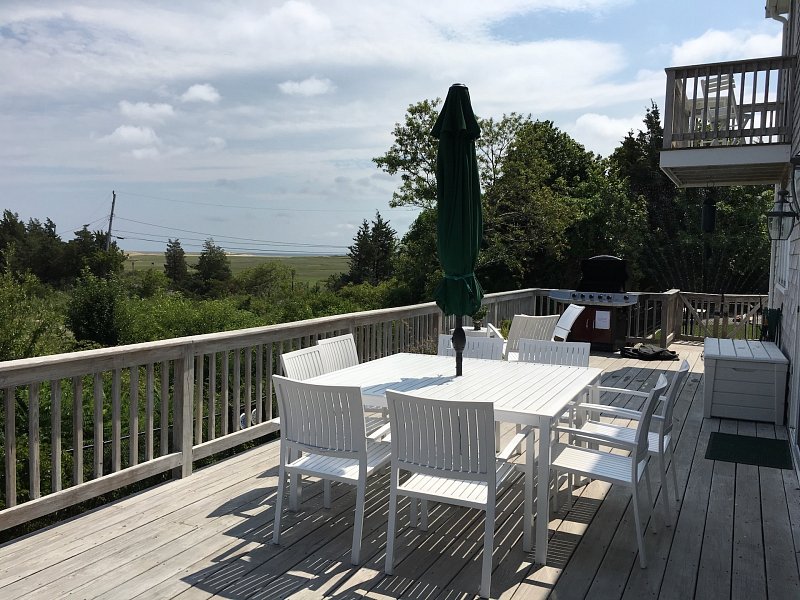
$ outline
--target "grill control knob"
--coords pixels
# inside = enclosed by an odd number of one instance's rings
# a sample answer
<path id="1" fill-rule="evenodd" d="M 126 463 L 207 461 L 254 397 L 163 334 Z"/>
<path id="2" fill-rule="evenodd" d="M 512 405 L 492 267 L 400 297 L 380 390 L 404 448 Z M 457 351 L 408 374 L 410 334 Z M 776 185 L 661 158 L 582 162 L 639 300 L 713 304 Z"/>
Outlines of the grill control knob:
<path id="1" fill-rule="evenodd" d="M 582 300 L 585 299 L 585 294 L 580 294 L 580 297 Z"/>
<path id="2" fill-rule="evenodd" d="M 594 298 L 594 294 L 589 294 L 589 296 L 588 296 L 590 300 Z"/>
<path id="3" fill-rule="evenodd" d="M 623 297 L 625 301 L 628 301 L 630 299 L 628 295 L 624 295 Z"/>
<path id="4" fill-rule="evenodd" d="M 571 295 L 571 296 L 573 299 L 577 299 L 577 294 L 573 292 Z"/>
<path id="5" fill-rule="evenodd" d="M 611 301 L 612 303 L 613 299 L 611 295 L 607 295 L 606 298 L 610 303 Z"/>

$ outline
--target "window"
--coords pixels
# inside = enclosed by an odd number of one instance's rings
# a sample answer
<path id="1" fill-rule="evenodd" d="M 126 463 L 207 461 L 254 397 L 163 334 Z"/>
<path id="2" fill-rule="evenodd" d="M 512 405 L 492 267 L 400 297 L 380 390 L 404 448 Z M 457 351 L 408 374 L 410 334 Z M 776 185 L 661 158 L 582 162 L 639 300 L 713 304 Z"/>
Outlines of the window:
<path id="1" fill-rule="evenodd" d="M 774 242 L 773 265 L 774 281 L 776 285 L 785 290 L 788 280 L 789 248 L 790 244 L 788 240 Z"/>

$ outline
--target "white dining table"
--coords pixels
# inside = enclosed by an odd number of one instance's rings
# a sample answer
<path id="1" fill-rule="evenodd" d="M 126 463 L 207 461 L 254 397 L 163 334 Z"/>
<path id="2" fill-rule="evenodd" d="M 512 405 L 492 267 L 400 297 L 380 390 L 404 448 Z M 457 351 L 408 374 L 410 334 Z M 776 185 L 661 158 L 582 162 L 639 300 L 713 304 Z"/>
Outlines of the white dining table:
<path id="1" fill-rule="evenodd" d="M 493 401 L 495 421 L 534 426 L 539 428 L 537 504 L 535 562 L 546 564 L 549 517 L 550 442 L 554 424 L 572 402 L 599 385 L 602 369 L 594 368 L 463 358 L 463 376 L 455 377 L 455 361 L 453 357 L 400 353 L 311 378 L 308 382 L 330 385 L 360 386 L 365 404 L 386 407 L 385 390 L 394 390 L 418 395 L 424 398 Z M 530 551 L 532 543 L 534 444 L 529 441 L 525 466 L 525 511 L 523 537 L 523 550 Z"/>

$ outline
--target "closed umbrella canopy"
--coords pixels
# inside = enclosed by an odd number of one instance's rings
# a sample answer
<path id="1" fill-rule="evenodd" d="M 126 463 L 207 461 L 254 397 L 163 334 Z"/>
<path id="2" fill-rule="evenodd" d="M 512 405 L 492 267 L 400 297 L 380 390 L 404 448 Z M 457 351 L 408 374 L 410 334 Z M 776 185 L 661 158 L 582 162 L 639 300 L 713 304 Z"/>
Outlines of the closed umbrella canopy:
<path id="1" fill-rule="evenodd" d="M 475 147 L 475 140 L 480 136 L 480 129 L 471 106 L 468 88 L 461 84 L 454 84 L 450 88 L 442 110 L 431 133 L 439 140 L 437 155 L 437 197 L 438 205 L 437 248 L 444 275 L 433 295 L 437 304 L 446 315 L 472 315 L 479 309 L 484 292 L 475 276 L 474 271 L 479 252 L 483 227 L 479 178 Z"/>

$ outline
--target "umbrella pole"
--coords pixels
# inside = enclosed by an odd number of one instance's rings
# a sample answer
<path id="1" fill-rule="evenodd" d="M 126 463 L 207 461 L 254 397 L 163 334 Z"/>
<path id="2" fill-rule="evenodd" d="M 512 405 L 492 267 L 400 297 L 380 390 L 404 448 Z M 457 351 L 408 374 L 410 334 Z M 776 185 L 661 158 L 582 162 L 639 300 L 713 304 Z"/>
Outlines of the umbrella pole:
<path id="1" fill-rule="evenodd" d="M 455 327 L 452 338 L 452 342 L 456 355 L 456 376 L 462 376 L 463 351 L 466 344 L 466 335 L 463 329 L 463 316 L 457 314 L 455 323 Z"/>

